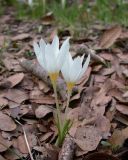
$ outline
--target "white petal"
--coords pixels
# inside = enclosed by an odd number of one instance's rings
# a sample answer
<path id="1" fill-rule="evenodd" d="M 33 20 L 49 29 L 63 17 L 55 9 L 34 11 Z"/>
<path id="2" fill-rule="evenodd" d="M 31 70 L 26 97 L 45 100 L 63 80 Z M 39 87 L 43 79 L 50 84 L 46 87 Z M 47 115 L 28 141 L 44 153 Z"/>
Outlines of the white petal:
<path id="1" fill-rule="evenodd" d="M 58 36 L 55 36 L 53 40 L 51 45 L 53 50 L 52 51 L 55 55 L 55 57 L 57 57 L 59 53 L 59 40 Z"/>
<path id="2" fill-rule="evenodd" d="M 70 74 L 69 74 L 71 62 L 70 64 L 70 53 L 67 54 L 69 55 L 67 55 L 64 63 L 61 69 L 62 74 L 66 82 L 69 82 L 70 80 Z"/>
<path id="3" fill-rule="evenodd" d="M 47 67 L 47 71 L 50 73 L 53 73 L 57 71 L 57 67 L 55 55 L 53 54 L 52 47 L 50 44 L 47 44 L 45 48 L 45 58 Z"/>
<path id="4" fill-rule="evenodd" d="M 87 69 L 88 66 L 90 61 L 90 54 L 89 54 L 83 66 L 82 70 L 80 74 L 80 77 L 78 78 L 81 78 Z"/>
<path id="5" fill-rule="evenodd" d="M 45 69 L 46 69 L 45 65 L 46 67 L 45 62 L 42 52 L 41 54 L 41 51 L 38 44 L 35 42 L 34 41 L 33 47 L 34 45 L 34 50 L 38 61 L 41 66 Z"/>
<path id="6" fill-rule="evenodd" d="M 82 69 L 81 59 L 82 58 L 78 57 L 76 58 L 75 58 L 71 67 L 70 74 L 70 81 L 72 82 L 76 82 L 78 79 Z"/>
<path id="7" fill-rule="evenodd" d="M 69 51 L 69 38 L 65 40 L 59 52 L 59 54 L 57 58 L 57 63 L 58 69 L 61 69 L 65 61 L 66 57 L 67 55 L 68 57 Z"/>
<path id="8" fill-rule="evenodd" d="M 46 42 L 45 44 L 45 42 L 42 38 L 39 42 L 40 48 L 43 54 L 45 53 Z"/>
<path id="9" fill-rule="evenodd" d="M 60 52 L 65 52 L 65 50 L 68 50 L 69 52 L 69 46 L 70 48 L 69 41 L 70 37 L 68 37 L 63 43 L 60 49 Z"/>
<path id="10" fill-rule="evenodd" d="M 35 42 L 33 42 L 34 51 L 37 57 L 40 53 L 40 50 L 39 45 Z"/>

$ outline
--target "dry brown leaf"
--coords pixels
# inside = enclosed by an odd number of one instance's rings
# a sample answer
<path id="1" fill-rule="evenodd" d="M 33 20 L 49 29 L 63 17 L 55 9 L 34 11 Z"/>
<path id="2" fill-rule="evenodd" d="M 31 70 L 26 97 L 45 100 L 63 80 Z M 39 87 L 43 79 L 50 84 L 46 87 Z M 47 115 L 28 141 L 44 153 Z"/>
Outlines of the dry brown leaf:
<path id="1" fill-rule="evenodd" d="M 123 69 L 123 72 L 122 72 L 127 79 L 128 77 L 128 69 Z"/>
<path id="2" fill-rule="evenodd" d="M 105 111 L 105 108 L 109 102 L 110 102 L 112 97 L 107 95 L 108 91 L 113 87 L 111 81 L 109 80 L 107 80 L 101 88 L 94 96 L 94 97 L 91 102 L 91 108 L 93 108 L 93 112 L 97 115 L 103 115 Z"/>
<path id="3" fill-rule="evenodd" d="M 2 97 L 0 97 L 0 107 L 2 107 L 3 109 L 3 107 L 8 105 L 8 100 Z"/>
<path id="4" fill-rule="evenodd" d="M 109 95 L 113 96 L 113 97 L 119 101 L 121 103 L 127 105 L 128 103 L 128 99 L 124 97 L 123 98 L 123 93 L 117 88 L 113 89 L 112 88 L 109 92 Z"/>
<path id="5" fill-rule="evenodd" d="M 53 134 L 53 132 L 48 132 L 46 133 L 40 137 L 40 142 L 43 142 L 48 140 Z"/>
<path id="6" fill-rule="evenodd" d="M 17 41 L 26 39 L 31 38 L 30 34 L 26 33 L 22 33 L 22 34 L 17 35 L 11 38 L 12 41 Z"/>
<path id="7" fill-rule="evenodd" d="M 128 106 L 126 105 L 121 104 L 117 104 L 116 107 L 117 110 L 123 114 L 128 115 Z"/>
<path id="8" fill-rule="evenodd" d="M 128 37 L 128 31 L 124 31 L 126 32 L 122 32 L 119 38 L 122 39 L 127 39 Z"/>
<path id="9" fill-rule="evenodd" d="M 102 138 L 102 136 L 100 136 L 99 132 L 95 126 L 93 126 L 87 125 L 89 126 L 84 126 L 78 127 L 78 128 L 76 132 L 75 138 L 74 140 L 76 144 L 77 144 L 80 149 L 87 153 L 90 151 L 91 151 L 95 150 L 97 146 Z"/>
<path id="10" fill-rule="evenodd" d="M 105 116 L 101 116 L 99 115 L 95 122 L 97 129 L 99 129 L 100 135 L 102 135 L 103 139 L 107 139 L 110 135 L 109 131 L 110 132 L 111 125 L 110 122 Z"/>
<path id="11" fill-rule="evenodd" d="M 1 48 L 6 46 L 3 45 L 5 45 L 5 41 L 7 37 L 3 35 L 0 35 L 0 46 Z"/>
<path id="12" fill-rule="evenodd" d="M 21 153 L 26 154 L 28 153 L 28 150 L 25 139 L 24 140 L 24 136 L 19 136 L 17 140 L 17 146 Z"/>
<path id="13" fill-rule="evenodd" d="M 40 80 L 38 82 L 39 88 L 41 91 L 42 89 L 44 93 L 46 93 L 50 90 L 50 86 L 49 88 L 48 85 L 44 82 Z"/>
<path id="14" fill-rule="evenodd" d="M 120 122 L 123 124 L 126 124 L 124 125 L 128 126 L 128 116 L 124 115 L 125 114 L 118 113 L 116 117 L 115 116 L 115 120 L 116 120 Z"/>
<path id="15" fill-rule="evenodd" d="M 123 95 L 124 98 L 128 98 L 128 91 L 126 91 Z"/>
<path id="16" fill-rule="evenodd" d="M 80 115 L 81 107 L 77 107 L 73 109 L 69 109 L 71 110 L 67 113 L 67 119 L 70 119 L 72 121 L 76 121 L 74 120 L 78 121 L 79 115 Z"/>
<path id="17" fill-rule="evenodd" d="M 101 83 L 106 82 L 104 81 L 108 78 L 106 76 L 98 75 L 99 74 L 95 75 L 94 79 L 95 83 Z"/>
<path id="18" fill-rule="evenodd" d="M 10 118 L 9 116 L 5 114 L 0 111 L 0 129 L 4 131 L 12 131 L 16 129 L 16 125 L 12 119 L 11 120 L 11 116 Z"/>
<path id="19" fill-rule="evenodd" d="M 20 152 L 24 154 L 27 154 L 28 152 L 28 150 L 25 139 L 24 140 L 24 136 L 19 136 L 17 140 L 17 150 L 18 148 Z M 30 148 L 36 145 L 37 145 L 37 139 L 35 135 L 30 133 L 26 131 L 27 138 Z"/>
<path id="20" fill-rule="evenodd" d="M 45 105 L 42 105 L 38 106 L 39 107 L 35 110 L 35 114 L 37 118 L 42 118 L 46 116 L 48 114 L 53 112 L 53 108 L 51 106 Z"/>
<path id="21" fill-rule="evenodd" d="M 115 26 L 111 28 L 104 32 L 104 33 L 101 38 L 99 43 L 99 47 L 103 49 L 106 49 L 110 47 L 116 42 L 117 38 L 119 38 L 122 31 L 122 28 L 119 26 Z"/>
<path id="22" fill-rule="evenodd" d="M 128 138 L 128 127 L 122 130 L 120 130 L 118 129 L 114 130 L 114 132 L 109 140 L 109 141 L 112 145 L 116 147 L 116 146 L 120 146 L 121 147 L 126 139 Z"/>
<path id="23" fill-rule="evenodd" d="M 6 58 L 2 60 L 6 68 L 10 71 L 11 70 L 19 72 L 17 71 L 23 71 L 23 68 L 20 66 L 19 61 L 11 57 L 9 57 L 8 54 Z"/>
<path id="24" fill-rule="evenodd" d="M 16 160 L 20 158 L 17 156 L 18 154 L 20 157 L 25 157 L 26 155 L 25 154 L 23 155 L 20 151 L 15 148 L 11 148 L 11 150 L 7 150 L 4 154 L 4 156 L 6 159 L 7 160 Z M 17 154 L 16 156 L 16 154 L 13 153 L 17 153 Z M 0 158 L 0 160 L 1 160 L 1 159 Z"/>
<path id="25" fill-rule="evenodd" d="M 15 86 L 20 83 L 23 79 L 24 77 L 24 73 L 18 73 L 16 74 L 15 74 L 7 78 L 7 81 L 11 82 L 11 88 Z"/>
<path id="26" fill-rule="evenodd" d="M 102 52 L 98 54 L 99 56 L 108 61 L 112 61 L 113 57 L 111 53 L 110 55 L 109 51 L 108 53 L 106 52 Z"/>
<path id="27" fill-rule="evenodd" d="M 0 152 L 6 151 L 12 144 L 12 142 L 7 140 L 8 139 L 4 139 L 1 135 L 0 133 Z M 3 144 L 3 145 L 2 146 L 2 144 Z M 1 160 L 1 159 L 0 158 L 0 160 Z"/>
<path id="28" fill-rule="evenodd" d="M 49 96 L 40 95 L 40 96 L 36 98 L 30 99 L 31 102 L 34 102 L 40 104 L 49 104 L 50 105 L 55 104 L 55 99 L 53 97 Z"/>
<path id="29" fill-rule="evenodd" d="M 13 89 L 9 89 L 6 95 L 5 94 L 5 98 L 7 98 L 8 99 L 10 104 L 10 108 L 17 107 L 18 106 L 23 102 L 29 98 L 27 93 L 23 90 Z"/>

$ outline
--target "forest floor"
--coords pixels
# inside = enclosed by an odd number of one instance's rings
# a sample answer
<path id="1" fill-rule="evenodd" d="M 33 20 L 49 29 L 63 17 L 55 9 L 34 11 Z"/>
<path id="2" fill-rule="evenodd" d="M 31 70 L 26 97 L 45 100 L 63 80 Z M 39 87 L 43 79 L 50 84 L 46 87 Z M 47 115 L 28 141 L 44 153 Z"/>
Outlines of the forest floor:
<path id="1" fill-rule="evenodd" d="M 25 136 L 27 136 L 29 146 L 35 160 L 54 160 L 61 159 L 69 160 L 73 159 L 78 160 L 94 160 L 92 159 L 98 160 L 102 159 L 107 160 L 127 160 L 128 152 L 128 29 L 125 27 L 117 25 L 111 25 L 105 26 L 98 23 L 88 28 L 80 28 L 78 34 L 70 28 L 60 29 L 54 22 L 53 16 L 46 16 L 39 20 L 17 20 L 14 15 L 12 8 L 8 8 L 5 15 L 2 15 L 0 19 L 0 160 L 14 160 L 18 159 L 31 160 L 26 142 Z M 41 68 L 36 59 L 33 48 L 33 41 L 42 38 L 47 42 L 51 42 L 53 38 L 57 33 L 62 43 L 69 35 L 71 37 L 70 42 L 71 45 L 70 50 L 73 57 L 81 56 L 84 54 L 86 59 L 87 55 L 91 54 L 91 61 L 85 74 L 75 86 L 70 102 L 70 109 L 67 116 L 69 118 L 74 122 L 62 147 L 58 148 L 54 146 L 57 135 L 57 129 L 54 122 L 53 113 L 55 109 L 55 103 L 53 90 L 46 72 Z M 63 108 L 65 107 L 66 101 L 66 86 L 62 77 L 62 75 L 58 81 L 59 95 L 59 101 Z M 95 155 L 93 157 L 89 157 L 90 153 Z M 113 156 L 108 158 L 108 154 Z"/>

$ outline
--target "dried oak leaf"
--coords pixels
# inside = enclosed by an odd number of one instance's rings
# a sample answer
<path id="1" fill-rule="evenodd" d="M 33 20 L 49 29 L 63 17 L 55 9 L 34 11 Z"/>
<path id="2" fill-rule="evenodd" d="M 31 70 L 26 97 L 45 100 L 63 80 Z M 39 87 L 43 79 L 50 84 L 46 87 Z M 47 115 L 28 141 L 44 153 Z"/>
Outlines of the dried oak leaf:
<path id="1" fill-rule="evenodd" d="M 75 138 L 74 140 L 78 147 L 83 151 L 84 151 L 84 154 L 90 152 L 88 151 L 92 151 L 95 150 L 97 146 L 102 138 L 103 137 L 99 134 L 99 130 L 94 126 L 88 125 L 86 126 L 82 126 L 78 127 L 77 132 L 76 130 Z"/>
<path id="2" fill-rule="evenodd" d="M 1 135 L 0 133 L 0 152 L 3 152 L 7 150 L 12 144 L 12 142 L 7 140 L 8 139 L 4 139 Z M 0 158 L 0 160 L 1 160 L 1 159 Z"/>
<path id="3" fill-rule="evenodd" d="M 99 47 L 103 49 L 106 49 L 110 47 L 114 44 L 117 39 L 118 38 L 119 38 L 122 31 L 122 28 L 119 26 L 115 26 L 111 28 L 104 32 L 104 33 L 101 38 L 99 43 Z"/>
<path id="4" fill-rule="evenodd" d="M 23 79 L 24 77 L 24 73 L 18 73 L 16 74 L 15 74 L 7 78 L 7 81 L 11 82 L 11 88 L 15 86 L 20 83 Z"/>
<path id="5" fill-rule="evenodd" d="M 4 131 L 12 131 L 16 129 L 16 125 L 12 119 L 11 120 L 11 116 L 10 118 L 9 116 L 5 114 L 0 111 L 0 129 Z"/>
<path id="6" fill-rule="evenodd" d="M 53 112 L 53 110 L 51 106 L 45 105 L 42 105 L 38 106 L 39 107 L 35 110 L 35 114 L 37 118 L 42 118 L 46 116 L 48 114 Z"/>
<path id="7" fill-rule="evenodd" d="M 110 47 L 116 42 L 117 38 L 119 38 L 122 31 L 122 28 L 119 26 L 115 26 L 111 28 L 104 32 L 104 33 L 101 38 L 99 43 L 99 47 L 103 49 L 106 49 Z"/>
<path id="8" fill-rule="evenodd" d="M 23 90 L 13 89 L 9 89 L 6 95 L 5 94 L 5 98 L 7 98 L 8 99 L 10 104 L 9 105 L 10 108 L 13 108 L 18 106 L 23 102 L 29 98 L 27 93 Z"/>

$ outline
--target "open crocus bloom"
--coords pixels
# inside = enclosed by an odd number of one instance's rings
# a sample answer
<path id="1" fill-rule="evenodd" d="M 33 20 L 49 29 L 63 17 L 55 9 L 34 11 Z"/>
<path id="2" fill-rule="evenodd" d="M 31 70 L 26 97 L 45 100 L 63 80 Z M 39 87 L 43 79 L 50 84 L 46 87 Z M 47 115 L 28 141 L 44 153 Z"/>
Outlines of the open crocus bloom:
<path id="1" fill-rule="evenodd" d="M 60 49 L 59 48 L 59 40 L 58 36 L 55 36 L 51 44 L 46 44 L 44 40 L 42 38 L 39 42 L 39 44 L 35 42 L 34 41 L 33 47 L 34 45 L 34 50 L 37 57 L 37 59 L 40 65 L 47 71 L 49 75 L 52 80 L 56 80 L 65 60 L 67 53 L 68 55 L 69 49 L 69 38 L 66 39 L 63 43 Z"/>
<path id="2" fill-rule="evenodd" d="M 66 56 L 65 62 L 61 70 L 64 78 L 66 82 L 68 90 L 71 91 L 76 82 L 82 77 L 85 71 L 86 71 L 90 61 L 90 56 L 89 54 L 84 64 L 82 66 L 82 64 L 84 57 L 85 56 L 79 57 L 78 57 L 73 60 L 70 53 L 69 52 L 68 56 Z"/>

